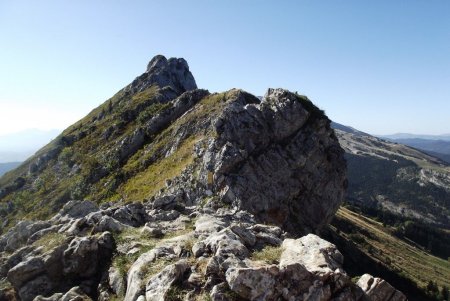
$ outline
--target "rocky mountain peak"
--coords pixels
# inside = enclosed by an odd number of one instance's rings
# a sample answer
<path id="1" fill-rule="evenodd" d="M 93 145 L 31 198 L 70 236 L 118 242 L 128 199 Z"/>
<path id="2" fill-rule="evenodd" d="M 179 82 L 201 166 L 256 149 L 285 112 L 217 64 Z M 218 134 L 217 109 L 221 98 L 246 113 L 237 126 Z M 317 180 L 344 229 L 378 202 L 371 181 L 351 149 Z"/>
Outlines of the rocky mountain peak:
<path id="1" fill-rule="evenodd" d="M 269 101 L 272 99 L 282 99 L 291 98 L 293 97 L 293 93 L 292 93 L 287 90 L 280 88 L 269 88 L 264 96 L 262 100 L 265 101 Z"/>
<path id="2" fill-rule="evenodd" d="M 150 61 L 147 66 L 147 72 L 152 72 L 156 69 L 161 69 L 166 67 L 167 65 L 167 60 L 165 56 L 161 55 L 155 55 Z"/>
<path id="3" fill-rule="evenodd" d="M 194 78 L 185 59 L 181 58 L 174 58 L 166 59 L 166 57 L 162 55 L 157 55 L 153 58 L 152 58 L 147 66 L 146 72 L 137 78 L 133 82 L 129 87 L 129 90 L 134 93 L 144 90 L 153 85 L 166 89 L 169 94 L 168 98 L 172 98 L 182 94 L 184 92 L 197 89 L 197 86 Z"/>

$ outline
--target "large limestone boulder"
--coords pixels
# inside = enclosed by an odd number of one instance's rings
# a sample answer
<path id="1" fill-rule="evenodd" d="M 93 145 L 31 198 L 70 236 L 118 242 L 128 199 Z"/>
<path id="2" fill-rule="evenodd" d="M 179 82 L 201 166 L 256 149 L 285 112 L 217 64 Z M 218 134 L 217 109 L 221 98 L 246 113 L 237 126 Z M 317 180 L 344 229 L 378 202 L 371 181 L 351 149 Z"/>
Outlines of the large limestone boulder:
<path id="1" fill-rule="evenodd" d="M 8 270 L 7 279 L 16 290 L 23 301 L 33 300 L 37 295 L 46 296 L 59 292 L 68 286 L 82 285 L 85 293 L 93 294 L 96 289 L 96 285 L 110 261 L 114 248 L 114 240 L 110 232 L 105 232 L 99 235 L 82 237 L 75 237 L 68 244 L 65 240 L 59 245 L 48 251 L 41 253 L 36 253 L 23 257 L 21 262 Z"/>
<path id="2" fill-rule="evenodd" d="M 216 256 L 226 257 L 231 254 L 243 258 L 248 257 L 249 251 L 241 241 L 239 237 L 228 228 L 212 234 L 206 239 L 195 244 L 193 248 L 195 254 L 200 255 L 206 253 L 214 254 Z"/>
<path id="3" fill-rule="evenodd" d="M 37 232 L 43 229 L 50 227 L 51 223 L 44 221 L 38 221 L 34 222 L 28 221 L 21 221 L 2 236 L 0 238 L 0 252 L 4 251 L 11 252 L 15 251 L 25 244 L 30 237 Z"/>
<path id="4" fill-rule="evenodd" d="M 278 267 L 274 266 L 272 267 L 250 268 L 240 268 L 236 269 L 234 268 L 227 270 L 226 279 L 231 289 L 237 293 L 242 297 L 251 300 L 267 300 L 277 294 L 274 290 L 277 281 L 276 277 L 279 273 Z"/>
<path id="5" fill-rule="evenodd" d="M 402 301 L 407 299 L 402 293 L 396 290 L 385 281 L 367 274 L 361 277 L 356 286 L 342 268 L 343 258 L 341 254 L 334 245 L 313 234 L 310 234 L 298 239 L 285 239 L 282 244 L 282 251 L 278 265 L 258 265 L 247 261 L 247 266 L 240 266 L 234 264 L 228 267 L 222 264 L 221 268 L 226 270 L 225 274 L 227 283 L 231 290 L 246 300 L 324 300 L 368 300 L 379 301 L 383 300 Z M 221 296 L 214 292 L 213 296 Z"/>
<path id="6" fill-rule="evenodd" d="M 20 263 L 13 268 L 8 272 L 8 280 L 13 286 L 18 287 L 22 287 L 24 283 L 28 281 L 45 272 L 45 267 L 43 258 L 39 257 L 33 257 L 29 259 Z"/>
<path id="7" fill-rule="evenodd" d="M 71 275 L 83 277 L 89 277 L 95 274 L 97 270 L 97 264 L 99 260 L 98 255 L 98 250 L 99 248 L 98 241 L 89 237 L 77 237 L 70 243 L 68 247 L 64 252 L 63 260 L 64 268 L 63 273 L 66 275 Z"/>
<path id="8" fill-rule="evenodd" d="M 63 223 L 71 220 L 76 219 L 82 218 L 86 216 L 90 213 L 95 212 L 99 210 L 98 206 L 92 202 L 87 200 L 83 201 L 72 200 L 66 203 L 63 207 L 52 219 L 52 221 L 57 222 L 61 222 Z"/>
<path id="9" fill-rule="evenodd" d="M 343 260 L 344 260 L 343 256 L 336 247 L 336 246 L 321 238 L 313 234 L 309 234 L 298 239 L 285 239 L 282 245 L 283 251 L 280 260 L 280 266 L 285 267 L 291 264 L 300 263 L 309 271 L 316 274 L 321 275 L 329 273 L 342 271 Z"/>
<path id="10" fill-rule="evenodd" d="M 146 221 L 147 215 L 142 204 L 140 203 L 131 203 L 116 210 L 113 215 L 113 218 L 122 223 L 128 225 L 136 227 L 142 226 Z"/>
<path id="11" fill-rule="evenodd" d="M 127 274 L 128 275 L 127 282 L 127 287 L 125 296 L 123 301 L 133 301 L 137 300 L 139 296 L 145 294 L 145 280 L 146 275 L 143 271 L 146 267 L 150 265 L 157 259 L 163 257 L 171 258 L 175 257 L 175 253 L 173 249 L 169 247 L 156 247 L 150 251 L 143 254 L 136 260 L 130 268 Z"/>
<path id="12" fill-rule="evenodd" d="M 326 116 L 307 99 L 298 95 L 282 89 L 270 89 L 261 101 L 252 95 L 239 91 L 235 92 L 226 102 L 224 109 L 214 120 L 213 126 L 217 134 L 212 143 L 210 143 L 203 157 L 204 170 L 202 179 L 222 196 L 222 203 L 227 203 L 254 214 L 256 218 L 267 223 L 277 224 L 294 233 L 308 233 L 317 231 L 329 222 L 343 199 L 346 187 L 346 167 L 344 154 Z"/>

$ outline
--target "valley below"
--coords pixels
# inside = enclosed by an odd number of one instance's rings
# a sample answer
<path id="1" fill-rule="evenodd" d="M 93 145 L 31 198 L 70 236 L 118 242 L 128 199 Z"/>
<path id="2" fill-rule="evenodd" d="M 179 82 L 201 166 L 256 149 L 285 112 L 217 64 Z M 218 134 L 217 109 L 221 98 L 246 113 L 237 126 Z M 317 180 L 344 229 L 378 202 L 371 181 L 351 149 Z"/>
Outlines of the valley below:
<path id="1" fill-rule="evenodd" d="M 350 271 L 355 268 L 354 272 L 358 274 L 361 266 L 368 267 L 373 274 L 388 280 L 404 291 L 408 291 L 409 300 L 443 300 L 447 298 L 446 292 L 449 286 L 450 228 L 450 165 L 441 159 L 419 150 L 399 143 L 378 138 L 350 127 L 334 123 L 333 125 L 341 145 L 345 150 L 348 169 L 348 179 L 349 183 L 346 202 L 338 211 L 330 227 L 326 237 L 340 248 L 350 261 L 346 266 Z"/>
<path id="2" fill-rule="evenodd" d="M 336 244 L 343 253 L 346 259 L 343 267 L 353 275 L 359 275 L 361 270 L 368 269 L 371 274 L 384 278 L 396 287 L 406 293 L 409 300 L 440 300 L 442 288 L 450 288 L 450 261 L 442 256 L 433 255 L 431 251 L 425 247 L 404 236 L 399 236 L 397 227 L 384 224 L 375 217 L 371 217 L 354 207 L 343 206 L 339 209 L 326 234 L 325 238 Z M 447 253 L 450 245 L 448 241 L 448 232 L 443 232 L 442 236 L 447 240 Z M 434 286 L 430 288 L 430 281 Z"/>

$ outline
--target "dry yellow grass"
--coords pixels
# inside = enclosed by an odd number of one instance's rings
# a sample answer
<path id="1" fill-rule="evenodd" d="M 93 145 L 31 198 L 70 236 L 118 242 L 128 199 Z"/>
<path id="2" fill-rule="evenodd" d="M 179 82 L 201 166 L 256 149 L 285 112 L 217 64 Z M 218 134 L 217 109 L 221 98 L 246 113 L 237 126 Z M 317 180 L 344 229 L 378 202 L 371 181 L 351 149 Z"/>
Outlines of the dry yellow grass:
<path id="1" fill-rule="evenodd" d="M 281 246 L 275 247 L 277 246 L 267 246 L 262 249 L 262 250 L 254 252 L 251 257 L 254 261 L 255 260 L 263 261 L 269 264 L 278 264 L 281 256 L 282 251 L 282 247 Z"/>
<path id="2" fill-rule="evenodd" d="M 344 208 L 340 208 L 337 213 L 336 217 L 347 221 L 356 227 L 362 230 L 360 233 L 370 233 L 370 235 L 363 235 L 367 247 L 363 249 L 368 255 L 390 266 L 390 268 L 397 271 L 404 276 L 412 280 L 421 287 L 425 287 L 430 280 L 435 281 L 441 288 L 443 285 L 450 286 L 450 262 L 432 255 L 421 249 L 394 236 L 389 233 L 389 229 L 384 227 L 381 223 Z M 345 236 L 349 237 L 349 235 L 343 234 Z M 367 251 L 370 248 L 372 252 Z"/>
<path id="3" fill-rule="evenodd" d="M 181 174 L 184 169 L 193 162 L 193 145 L 201 138 L 194 137 L 190 137 L 183 142 L 173 153 L 151 165 L 145 170 L 127 181 L 124 186 L 120 188 L 121 194 L 128 200 L 141 200 L 147 198 L 156 194 L 159 190 L 165 186 L 165 181 Z"/>
<path id="4" fill-rule="evenodd" d="M 38 247 L 42 247 L 44 252 L 45 252 L 49 251 L 58 246 L 62 245 L 66 239 L 67 239 L 65 235 L 58 233 L 48 233 L 33 243 L 33 245 Z"/>

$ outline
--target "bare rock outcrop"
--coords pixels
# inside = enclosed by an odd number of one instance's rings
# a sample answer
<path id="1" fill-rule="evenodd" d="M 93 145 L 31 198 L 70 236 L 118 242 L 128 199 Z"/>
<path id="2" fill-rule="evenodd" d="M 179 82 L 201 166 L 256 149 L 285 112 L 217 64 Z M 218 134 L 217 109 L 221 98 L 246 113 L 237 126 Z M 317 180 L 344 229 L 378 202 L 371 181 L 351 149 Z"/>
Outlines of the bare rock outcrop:
<path id="1" fill-rule="evenodd" d="M 208 147 L 204 156 L 205 174 L 213 177 L 213 184 L 215 191 L 219 191 L 223 201 L 250 212 L 256 216 L 259 220 L 279 225 L 292 232 L 307 233 L 318 230 L 329 222 L 343 199 L 346 186 L 346 168 L 344 154 L 330 126 L 328 118 L 307 99 L 283 89 L 269 89 L 262 101 L 248 94 L 241 93 L 235 98 L 229 100 L 213 125 L 217 133 L 217 137 Z"/>
<path id="2" fill-rule="evenodd" d="M 311 272 L 317 275 L 323 275 L 342 269 L 342 265 L 344 260 L 343 255 L 338 251 L 334 245 L 313 234 L 309 234 L 299 239 L 284 239 L 282 246 L 284 250 L 280 260 L 280 266 L 287 266 L 293 263 L 300 263 Z"/>
<path id="3" fill-rule="evenodd" d="M 30 253 L 28 257 L 24 257 L 22 261 L 10 269 L 7 274 L 7 279 L 17 291 L 21 300 L 25 301 L 32 300 L 39 295 L 45 296 L 60 291 L 65 291 L 66 286 L 75 285 L 81 285 L 86 293 L 92 294 L 96 289 L 95 285 L 102 273 L 109 263 L 114 247 L 114 243 L 112 235 L 108 232 L 105 232 L 99 236 L 81 237 L 76 237 L 70 243 L 61 240 L 60 244 L 48 251 L 43 251 L 33 255 Z"/>
<path id="4" fill-rule="evenodd" d="M 226 280 L 231 290 L 247 300 L 360 300 L 364 294 L 362 290 L 352 283 L 350 277 L 345 274 L 340 263 L 329 259 L 339 253 L 335 246 L 314 235 L 310 234 L 297 240 L 289 239 L 283 241 L 279 265 L 274 265 L 252 266 L 241 268 L 229 268 L 226 272 Z M 342 260 L 342 255 L 338 256 Z"/>
<path id="5" fill-rule="evenodd" d="M 138 92 L 153 85 L 168 89 L 167 92 L 176 97 L 184 92 L 196 89 L 198 87 L 186 61 L 182 58 L 173 58 L 167 59 L 162 55 L 157 55 L 148 64 L 146 72 L 134 80 L 126 89 L 134 93 Z"/>
<path id="6" fill-rule="evenodd" d="M 92 126 L 80 127 L 70 135 L 105 141 L 101 148 L 91 144 L 82 148 L 102 155 L 89 174 L 88 162 L 81 162 L 84 178 L 80 185 L 92 182 L 92 196 L 108 195 L 115 201 L 97 200 L 102 205 L 86 200 L 61 201 L 58 214 L 46 221 L 21 221 L 0 237 L 0 277 L 6 285 L 0 289 L 0 297 L 25 301 L 108 300 L 142 301 L 173 300 L 212 300 L 216 301 L 249 300 L 318 300 L 404 300 L 404 295 L 382 280 L 365 274 L 356 285 L 343 269 L 343 256 L 334 245 L 311 233 L 318 233 L 332 217 L 343 199 L 346 187 L 346 168 L 343 153 L 326 116 L 305 97 L 282 89 L 270 89 L 262 100 L 241 90 L 210 94 L 207 90 L 199 90 L 185 60 L 156 56 L 149 64 L 146 72 L 137 78 L 96 114 Z M 74 163 L 69 172 L 76 174 L 80 167 Z M 116 107 L 120 114 L 108 116 Z M 147 109 L 145 117 L 140 114 L 140 109 Z M 114 178 L 102 179 L 109 172 Z M 135 179 L 130 188 L 125 185 Z M 130 200 L 129 195 L 140 196 Z"/>
<path id="7" fill-rule="evenodd" d="M 146 286 L 145 299 L 147 301 L 155 301 L 164 300 L 168 299 L 168 292 L 171 287 L 178 279 L 182 278 L 183 274 L 190 268 L 189 264 L 185 260 L 181 260 L 174 264 L 170 265 L 166 267 L 159 273 L 153 277 L 149 279 Z"/>
<path id="8" fill-rule="evenodd" d="M 407 299 L 401 292 L 397 290 L 384 280 L 379 278 L 374 277 L 368 274 L 364 274 L 358 281 L 357 284 L 365 293 L 371 301 L 403 301 Z"/>

